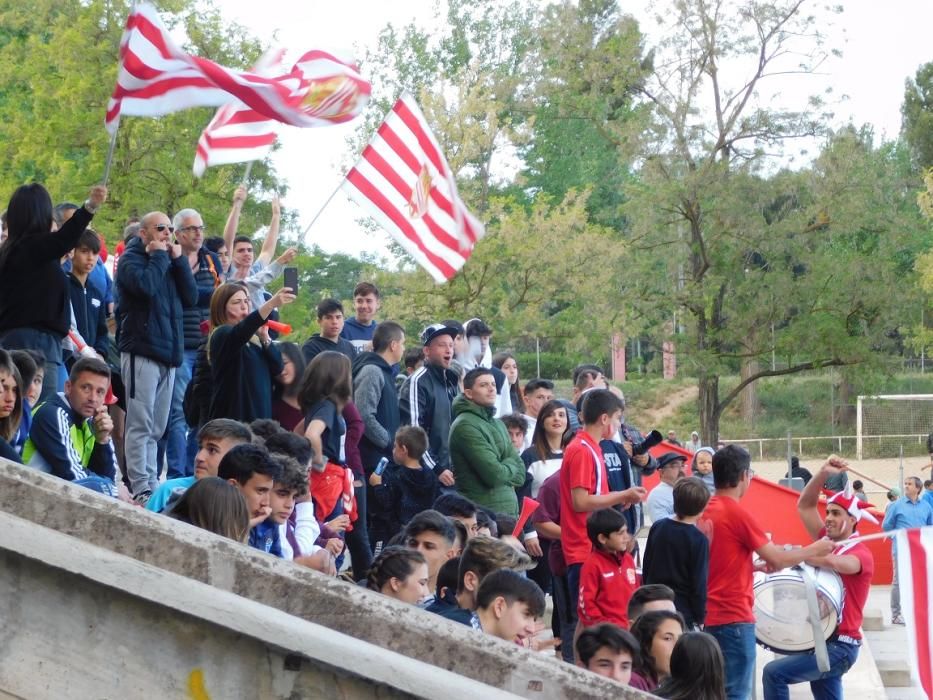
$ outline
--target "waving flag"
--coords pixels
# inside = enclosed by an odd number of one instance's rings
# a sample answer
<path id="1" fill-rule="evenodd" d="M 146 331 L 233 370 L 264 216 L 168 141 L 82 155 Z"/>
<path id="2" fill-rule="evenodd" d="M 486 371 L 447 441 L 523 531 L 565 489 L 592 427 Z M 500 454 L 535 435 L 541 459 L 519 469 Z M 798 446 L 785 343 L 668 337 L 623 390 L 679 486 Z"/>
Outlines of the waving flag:
<path id="1" fill-rule="evenodd" d="M 222 106 L 202 133 L 198 142 L 193 169 L 194 174 L 198 177 L 202 176 L 206 167 L 257 160 L 265 157 L 275 141 L 281 122 L 267 117 L 239 101 Z M 323 51 L 307 52 L 297 64 L 307 85 L 307 93 L 302 102 L 305 125 L 314 126 L 343 122 L 353 118 L 361 112 L 369 93 L 369 83 L 362 79 L 353 64 Z M 269 51 L 253 68 L 257 75 L 269 75 L 280 69 L 284 50 Z"/>
<path id="2" fill-rule="evenodd" d="M 269 77 L 246 71 L 231 70 L 206 59 L 190 55 L 177 46 L 162 24 L 155 9 L 147 3 L 138 3 L 129 16 L 120 47 L 120 64 L 115 88 L 108 105 L 105 123 L 111 133 L 117 131 L 120 115 L 154 117 L 194 107 L 221 106 L 236 100 L 268 119 L 303 127 L 350 120 L 361 111 L 370 93 L 370 84 L 362 79 L 351 64 L 340 62 L 329 65 L 324 52 L 309 51 L 284 75 Z"/>
<path id="3" fill-rule="evenodd" d="M 931 619 L 933 595 L 933 527 L 924 527 L 896 531 L 897 573 L 900 590 L 902 610 L 908 611 L 907 627 L 911 659 L 911 670 L 914 678 L 929 698 L 933 699 L 933 622 Z"/>
<path id="4" fill-rule="evenodd" d="M 439 283 L 451 279 L 470 256 L 475 242 L 484 235 L 484 227 L 468 210 L 458 194 L 454 176 L 423 114 L 411 95 L 405 93 L 393 107 L 354 167 L 349 172 L 342 186 L 348 196 L 360 205 Z"/>

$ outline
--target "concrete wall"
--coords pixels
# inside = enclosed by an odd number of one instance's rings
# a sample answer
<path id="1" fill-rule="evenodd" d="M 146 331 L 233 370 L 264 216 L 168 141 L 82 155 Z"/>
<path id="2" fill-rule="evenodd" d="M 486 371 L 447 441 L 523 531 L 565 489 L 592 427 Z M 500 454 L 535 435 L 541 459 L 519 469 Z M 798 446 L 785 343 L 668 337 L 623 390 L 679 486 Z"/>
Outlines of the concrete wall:
<path id="1" fill-rule="evenodd" d="M 479 636 L 477 632 L 380 595 L 275 558 L 214 535 L 94 493 L 45 474 L 0 460 L 0 510 L 166 571 L 219 588 L 414 659 L 418 659 L 479 682 L 529 698 L 646 698 L 650 696 L 554 660 L 551 655 L 537 654 L 499 640 Z"/>
<path id="2" fill-rule="evenodd" d="M 251 699 L 344 698 L 348 700 L 456 697 L 511 698 L 515 696 L 335 632 L 240 597 L 98 548 L 10 515 L 0 515 L 0 692 L 23 698 L 134 698 Z"/>

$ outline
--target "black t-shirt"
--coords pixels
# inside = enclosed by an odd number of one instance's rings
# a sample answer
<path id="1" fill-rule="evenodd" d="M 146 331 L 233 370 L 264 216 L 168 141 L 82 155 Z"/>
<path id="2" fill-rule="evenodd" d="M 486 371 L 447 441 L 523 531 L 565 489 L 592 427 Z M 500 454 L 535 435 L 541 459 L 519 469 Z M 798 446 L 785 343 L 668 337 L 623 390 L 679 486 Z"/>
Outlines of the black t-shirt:
<path id="1" fill-rule="evenodd" d="M 341 464 L 345 463 L 343 447 L 343 440 L 346 429 L 346 425 L 333 402 L 328 399 L 323 399 L 310 407 L 306 414 L 306 426 L 310 424 L 312 420 L 321 420 L 326 426 L 321 436 L 323 455 L 326 461 Z"/>

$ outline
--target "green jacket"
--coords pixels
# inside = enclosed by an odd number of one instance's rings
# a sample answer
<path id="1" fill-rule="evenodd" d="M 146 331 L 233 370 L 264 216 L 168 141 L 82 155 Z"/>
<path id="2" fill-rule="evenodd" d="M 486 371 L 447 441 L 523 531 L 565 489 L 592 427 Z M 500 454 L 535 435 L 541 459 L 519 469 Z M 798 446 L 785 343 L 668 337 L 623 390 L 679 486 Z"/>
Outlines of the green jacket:
<path id="1" fill-rule="evenodd" d="M 515 488 L 524 485 L 527 469 L 510 440 L 505 425 L 494 417 L 494 409 L 482 407 L 471 401 L 462 394 L 455 398 L 451 409 L 454 417 L 449 436 L 449 448 L 457 489 L 462 495 L 495 512 L 518 517 L 519 509 Z"/>

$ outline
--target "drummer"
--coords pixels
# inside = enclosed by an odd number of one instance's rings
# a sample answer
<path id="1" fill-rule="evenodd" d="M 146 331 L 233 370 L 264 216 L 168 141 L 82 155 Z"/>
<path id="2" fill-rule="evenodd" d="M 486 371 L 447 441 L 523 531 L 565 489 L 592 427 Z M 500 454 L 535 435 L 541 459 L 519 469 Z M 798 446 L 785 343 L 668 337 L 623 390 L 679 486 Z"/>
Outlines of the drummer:
<path id="1" fill-rule="evenodd" d="M 864 605 L 868 596 L 874 569 L 873 557 L 866 545 L 860 542 L 848 542 L 849 538 L 859 537 L 856 528 L 862 518 L 878 523 L 866 509 L 870 506 L 856 498 L 850 487 L 833 495 L 827 502 L 825 523 L 821 518 L 817 507 L 820 493 L 826 480 L 845 472 L 847 462 L 831 455 L 820 470 L 806 486 L 798 500 L 798 512 L 805 527 L 813 538 L 826 536 L 838 545 L 831 554 L 806 560 L 809 565 L 835 570 L 840 576 L 844 589 L 841 621 L 835 634 L 826 643 L 831 670 L 826 673 L 819 671 L 814 653 L 798 654 L 774 660 L 766 665 L 763 672 L 763 688 L 765 700 L 777 700 L 789 697 L 788 685 L 810 681 L 812 696 L 818 700 L 825 698 L 842 698 L 842 677 L 856 661 L 862 641 L 861 632 Z"/>
<path id="2" fill-rule="evenodd" d="M 829 554 L 833 549 L 833 543 L 827 539 L 819 539 L 803 548 L 786 550 L 770 541 L 753 516 L 738 503 L 750 488 L 752 475 L 749 452 L 737 445 L 729 445 L 714 453 L 713 471 L 716 490 L 697 526 L 710 538 L 710 552 L 707 591 L 706 631 L 716 638 L 724 655 L 726 676 L 726 693 L 728 700 L 747 700 L 752 694 L 756 653 L 752 553 L 757 554 L 769 570 L 777 570 L 793 566 L 811 557 Z"/>

